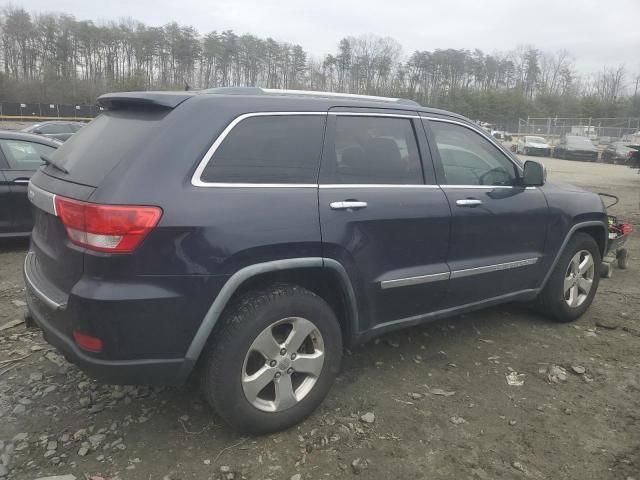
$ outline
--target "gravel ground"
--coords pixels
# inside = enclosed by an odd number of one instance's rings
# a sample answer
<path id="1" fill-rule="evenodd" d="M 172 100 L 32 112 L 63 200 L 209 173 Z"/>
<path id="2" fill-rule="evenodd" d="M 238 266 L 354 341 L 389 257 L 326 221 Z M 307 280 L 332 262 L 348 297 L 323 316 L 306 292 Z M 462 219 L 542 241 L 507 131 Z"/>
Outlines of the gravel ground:
<path id="1" fill-rule="evenodd" d="M 640 265 L 634 263 L 640 248 L 640 239 L 630 238 L 631 267 L 602 282 L 592 308 L 574 324 L 553 324 L 517 305 L 499 307 L 390 334 L 347 353 L 341 375 L 321 408 L 300 426 L 278 434 L 260 437 L 242 437 L 225 427 L 204 403 L 195 383 L 179 388 L 120 387 L 98 384 L 67 363 L 44 342 L 39 332 L 20 325 L 0 330 L 0 478 L 29 479 L 58 475 L 60 479 L 305 479 L 361 477 L 365 478 L 494 479 L 640 479 L 640 321 Z M 566 181 L 594 190 L 619 194 L 622 200 L 615 213 L 639 225 L 637 175 L 626 167 L 545 159 L 552 179 Z M 21 266 L 28 245 L 25 241 L 0 244 L 0 329 L 21 317 L 24 310 Z M 509 386 L 506 377 L 523 382 L 521 386 Z"/>

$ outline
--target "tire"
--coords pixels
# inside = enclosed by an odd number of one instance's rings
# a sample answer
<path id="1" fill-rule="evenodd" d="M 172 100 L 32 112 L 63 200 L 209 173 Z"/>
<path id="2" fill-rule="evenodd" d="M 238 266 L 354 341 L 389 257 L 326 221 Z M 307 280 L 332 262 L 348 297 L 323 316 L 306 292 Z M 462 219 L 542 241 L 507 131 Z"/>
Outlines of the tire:
<path id="1" fill-rule="evenodd" d="M 618 267 L 623 270 L 628 268 L 628 262 L 629 264 L 628 256 L 628 252 L 626 248 L 620 248 L 617 253 L 616 257 L 617 259 Z"/>
<path id="2" fill-rule="evenodd" d="M 342 357 L 342 338 L 339 323 L 330 306 L 319 296 L 299 286 L 284 284 L 278 284 L 242 295 L 226 310 L 215 329 L 204 353 L 201 381 L 204 396 L 217 413 L 234 428 L 242 432 L 260 434 L 283 430 L 300 422 L 315 410 L 328 393 L 339 371 Z M 313 356 L 322 353 L 323 362 L 319 364 L 313 359 L 317 375 L 289 372 L 297 365 L 302 368 L 300 361 L 304 352 Z M 300 348 L 282 355 L 284 345 L 293 338 L 294 327 L 301 333 L 298 338 L 304 338 Z M 266 381 L 257 384 L 250 380 L 252 376 Z M 271 352 L 268 356 L 260 353 L 257 348 Z M 310 356 L 306 357 L 307 369 L 311 367 Z"/>
<path id="3" fill-rule="evenodd" d="M 578 232 L 571 239 L 562 253 L 552 273 L 538 299 L 541 312 L 553 320 L 559 322 L 571 322 L 580 317 L 589 307 L 597 291 L 600 278 L 600 270 L 602 262 L 599 248 L 594 238 L 587 234 Z M 572 263 L 574 259 L 580 252 L 586 252 L 591 256 L 592 266 L 590 273 L 591 286 L 586 294 L 582 288 L 586 283 L 574 278 L 570 279 L 574 267 Z M 577 289 L 572 292 L 564 289 L 567 284 L 576 285 Z M 584 279 L 588 279 L 589 275 L 584 275 Z"/>

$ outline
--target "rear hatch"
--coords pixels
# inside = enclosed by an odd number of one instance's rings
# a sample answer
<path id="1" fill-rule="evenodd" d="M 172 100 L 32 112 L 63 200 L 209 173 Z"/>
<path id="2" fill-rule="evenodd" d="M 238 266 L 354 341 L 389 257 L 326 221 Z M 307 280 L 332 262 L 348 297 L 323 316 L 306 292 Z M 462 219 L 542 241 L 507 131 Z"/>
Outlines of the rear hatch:
<path id="1" fill-rule="evenodd" d="M 72 243 L 55 206 L 57 197 L 91 202 L 92 194 L 105 178 L 122 162 L 132 162 L 136 160 L 132 152 L 141 151 L 153 135 L 154 131 L 173 108 L 192 95 L 188 94 L 141 93 L 137 94 L 113 94 L 100 97 L 100 102 L 107 110 L 63 144 L 51 157 L 51 163 L 42 168 L 32 177 L 29 193 L 34 213 L 34 228 L 32 232 L 31 249 L 34 253 L 31 262 L 32 276 L 47 284 L 38 286 L 43 290 L 58 298 L 67 296 L 83 273 L 85 248 Z"/>

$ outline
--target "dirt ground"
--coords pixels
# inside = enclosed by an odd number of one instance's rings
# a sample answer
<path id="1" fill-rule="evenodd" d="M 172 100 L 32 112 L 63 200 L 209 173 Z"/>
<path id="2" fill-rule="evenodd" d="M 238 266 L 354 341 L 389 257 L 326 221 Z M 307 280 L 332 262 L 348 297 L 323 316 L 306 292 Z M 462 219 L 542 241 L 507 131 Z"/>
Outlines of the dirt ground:
<path id="1" fill-rule="evenodd" d="M 359 477 L 377 479 L 640 479 L 640 261 L 640 238 L 632 237 L 628 245 L 631 257 L 630 270 L 616 270 L 611 280 L 604 280 L 590 310 L 574 324 L 554 324 L 517 305 L 499 307 L 387 335 L 347 353 L 340 378 L 319 410 L 301 425 L 282 433 L 261 437 L 242 437 L 222 424 L 204 403 L 195 383 L 182 388 L 118 387 L 98 384 L 59 357 L 37 332 L 20 325 L 0 331 L 0 478 L 31 479 L 53 475 L 113 479 L 307 479 Z M 570 182 L 589 189 L 620 195 L 622 201 L 613 211 L 640 226 L 639 197 L 640 176 L 626 167 L 546 159 L 550 179 Z M 16 241 L 0 245 L 0 326 L 21 317 L 24 310 L 21 267 L 28 243 Z M 515 371 L 524 385 L 510 387 L 505 377 Z"/>

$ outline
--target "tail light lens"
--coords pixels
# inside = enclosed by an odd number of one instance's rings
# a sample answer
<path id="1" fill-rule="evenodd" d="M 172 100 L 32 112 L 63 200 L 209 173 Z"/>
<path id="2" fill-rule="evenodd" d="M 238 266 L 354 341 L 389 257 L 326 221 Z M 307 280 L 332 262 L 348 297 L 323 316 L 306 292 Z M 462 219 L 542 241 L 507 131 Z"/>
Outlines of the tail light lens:
<path id="1" fill-rule="evenodd" d="M 157 206 L 103 205 L 79 201 L 58 196 L 55 200 L 57 214 L 61 218 L 70 239 L 74 244 L 96 251 L 118 253 L 129 253 L 135 250 L 159 221 L 162 215 L 162 210 Z"/>
<path id="2" fill-rule="evenodd" d="M 630 223 L 622 223 L 621 226 L 621 228 L 624 236 L 629 235 L 633 232 L 633 225 Z"/>
<path id="3" fill-rule="evenodd" d="M 87 351 L 97 353 L 101 352 L 103 347 L 103 341 L 99 338 L 84 334 L 78 331 L 74 331 L 73 335 L 76 342 L 80 347 Z"/>

